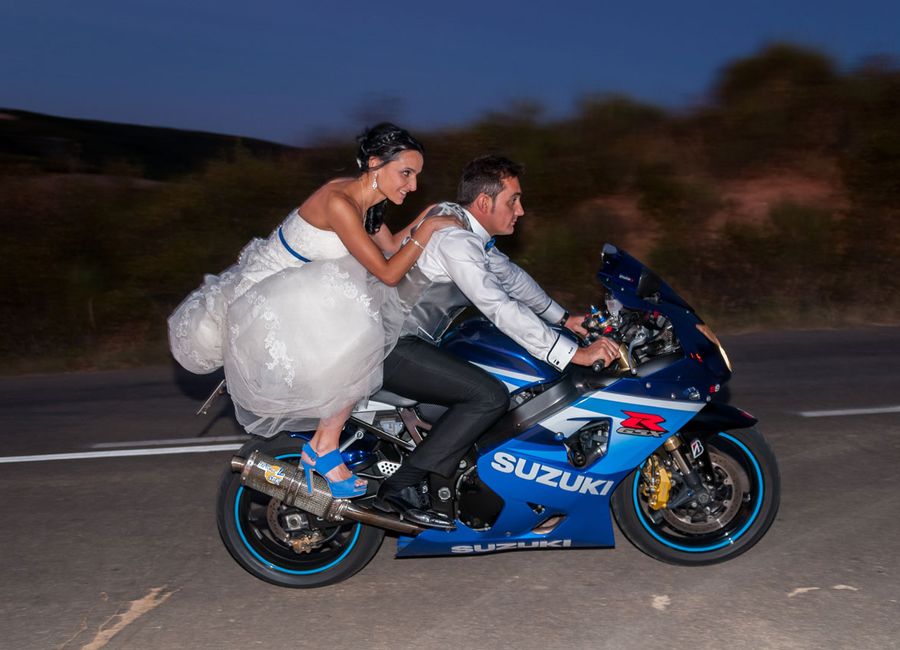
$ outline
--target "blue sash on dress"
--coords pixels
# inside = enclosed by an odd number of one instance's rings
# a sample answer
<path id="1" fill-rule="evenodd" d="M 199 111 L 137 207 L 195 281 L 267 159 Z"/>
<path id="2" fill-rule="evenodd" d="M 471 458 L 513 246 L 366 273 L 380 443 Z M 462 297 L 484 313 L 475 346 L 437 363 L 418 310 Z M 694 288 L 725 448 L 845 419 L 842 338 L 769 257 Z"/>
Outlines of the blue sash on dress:
<path id="1" fill-rule="evenodd" d="M 311 260 L 301 255 L 290 247 L 283 234 L 283 228 L 279 225 L 278 232 L 279 238 L 282 244 L 289 253 L 296 258 L 302 261 L 307 263 L 311 262 Z"/>

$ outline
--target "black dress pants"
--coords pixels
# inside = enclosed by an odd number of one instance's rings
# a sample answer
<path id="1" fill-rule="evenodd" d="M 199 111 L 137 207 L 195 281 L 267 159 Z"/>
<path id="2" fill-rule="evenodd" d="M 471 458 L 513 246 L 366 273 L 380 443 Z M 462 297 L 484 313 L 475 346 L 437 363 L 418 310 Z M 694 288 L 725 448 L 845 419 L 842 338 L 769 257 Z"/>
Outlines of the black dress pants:
<path id="1" fill-rule="evenodd" d="M 385 360 L 383 387 L 387 390 L 418 401 L 450 407 L 433 425 L 424 442 L 411 453 L 407 461 L 411 466 L 450 478 L 461 460 L 482 433 L 502 416 L 508 408 L 509 393 L 501 382 L 478 367 L 415 336 L 408 336 L 400 339 L 394 349 Z"/>

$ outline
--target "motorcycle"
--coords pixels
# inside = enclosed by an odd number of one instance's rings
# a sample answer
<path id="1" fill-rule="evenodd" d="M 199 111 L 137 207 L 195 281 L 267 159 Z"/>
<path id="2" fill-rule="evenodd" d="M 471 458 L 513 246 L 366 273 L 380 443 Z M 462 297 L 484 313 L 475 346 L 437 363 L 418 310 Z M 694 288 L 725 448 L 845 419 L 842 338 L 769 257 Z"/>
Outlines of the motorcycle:
<path id="1" fill-rule="evenodd" d="M 398 533 L 397 556 L 472 555 L 509 550 L 614 547 L 613 516 L 625 537 L 644 553 L 658 560 L 681 565 L 703 565 L 726 561 L 747 551 L 764 536 L 776 516 L 780 498 L 780 477 L 775 457 L 751 415 L 716 398 L 733 372 L 729 359 L 714 333 L 670 286 L 629 254 L 607 243 L 603 248 L 598 278 L 607 291 L 603 309 L 593 308 L 585 322 L 589 340 L 606 335 L 619 343 L 620 357 L 606 369 L 569 366 L 562 372 L 533 357 L 481 317 L 463 321 L 444 337 L 441 346 L 499 378 L 510 390 L 509 410 L 476 444 L 450 479 L 433 476 L 428 484 L 433 508 L 455 523 L 455 530 L 424 528 L 372 506 L 377 487 L 428 434 L 430 426 L 446 409 L 382 391 L 353 413 L 342 434 L 341 449 L 346 466 L 370 482 L 367 496 L 352 500 L 333 499 L 324 479 L 314 473 L 310 490 L 299 465 L 300 449 L 310 433 L 283 433 L 271 439 L 252 439 L 235 454 L 221 480 L 216 517 L 222 541 L 234 559 L 255 577 L 287 588 L 317 587 L 345 580 L 364 567 L 378 551 L 387 530 Z"/>

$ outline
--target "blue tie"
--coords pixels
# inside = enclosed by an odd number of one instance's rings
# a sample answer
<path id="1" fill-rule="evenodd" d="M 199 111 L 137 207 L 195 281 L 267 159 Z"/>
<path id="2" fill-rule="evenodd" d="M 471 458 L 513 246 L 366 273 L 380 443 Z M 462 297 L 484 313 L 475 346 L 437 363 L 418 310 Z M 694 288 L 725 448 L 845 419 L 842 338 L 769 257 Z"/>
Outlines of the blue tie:
<path id="1" fill-rule="evenodd" d="M 484 251 L 488 251 L 495 246 L 495 237 L 491 237 L 485 244 L 484 247 Z"/>

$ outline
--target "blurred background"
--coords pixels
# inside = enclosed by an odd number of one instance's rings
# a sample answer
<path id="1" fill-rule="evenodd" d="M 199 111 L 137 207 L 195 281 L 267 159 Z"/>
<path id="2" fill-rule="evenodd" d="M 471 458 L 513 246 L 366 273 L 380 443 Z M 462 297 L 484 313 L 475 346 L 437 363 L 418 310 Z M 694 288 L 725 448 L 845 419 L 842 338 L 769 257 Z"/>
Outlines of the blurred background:
<path id="1" fill-rule="evenodd" d="M 398 122 L 426 144 L 426 164 L 417 193 L 388 211 L 389 225 L 403 225 L 428 203 L 453 197 L 462 166 L 475 155 L 498 151 L 524 163 L 525 218 L 501 247 L 572 311 L 596 302 L 598 254 L 606 240 L 624 248 L 653 267 L 716 328 L 731 331 L 900 323 L 900 64 L 900 6 L 868 0 L 825 7 L 809 2 L 758 2 L 744 8 L 703 1 L 667 7 L 611 7 L 598 3 L 455 2 L 449 9 L 404 2 L 256 3 L 94 2 L 37 1 L 0 5 L 0 273 L 0 373 L 163 364 L 167 358 L 165 317 L 204 276 L 227 268 L 251 237 L 264 237 L 326 179 L 354 172 L 355 134 L 383 118 Z"/>

